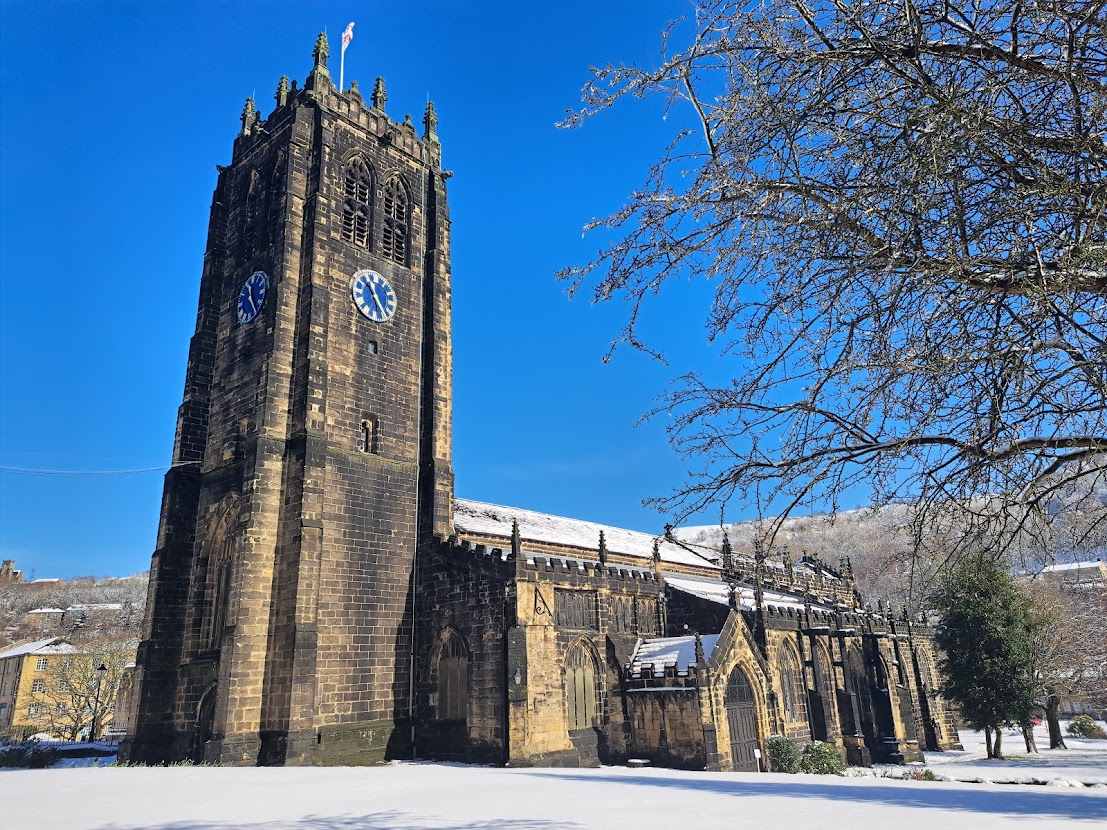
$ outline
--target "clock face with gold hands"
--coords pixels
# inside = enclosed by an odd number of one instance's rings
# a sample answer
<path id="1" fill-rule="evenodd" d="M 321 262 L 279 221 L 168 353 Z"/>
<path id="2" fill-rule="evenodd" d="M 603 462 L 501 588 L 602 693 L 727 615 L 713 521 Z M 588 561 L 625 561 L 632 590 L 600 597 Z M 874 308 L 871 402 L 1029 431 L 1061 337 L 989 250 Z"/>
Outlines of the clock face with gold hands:
<path id="1" fill-rule="evenodd" d="M 354 304 L 365 317 L 376 322 L 385 322 L 393 316 L 397 307 L 397 297 L 392 287 L 384 276 L 372 270 L 364 269 L 355 273 L 351 281 L 351 293 Z"/>

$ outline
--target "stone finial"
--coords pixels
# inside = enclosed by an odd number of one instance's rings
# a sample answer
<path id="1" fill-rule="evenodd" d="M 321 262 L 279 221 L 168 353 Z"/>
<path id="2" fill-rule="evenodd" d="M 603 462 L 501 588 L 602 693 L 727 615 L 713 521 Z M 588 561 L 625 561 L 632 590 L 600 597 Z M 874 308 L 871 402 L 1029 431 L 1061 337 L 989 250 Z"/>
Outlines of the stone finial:
<path id="1" fill-rule="evenodd" d="M 385 104 L 388 98 L 383 78 L 378 76 L 376 79 L 371 96 L 371 104 L 373 108 L 383 111 L 385 110 Z"/>
<path id="2" fill-rule="evenodd" d="M 333 83 L 330 77 L 326 63 L 329 56 L 329 47 L 325 33 L 320 33 L 318 37 L 313 51 L 314 65 L 305 83 L 305 89 L 315 91 L 320 89 L 333 88 Z"/>
<path id="3" fill-rule="evenodd" d="M 728 603 L 730 608 L 735 611 L 739 610 L 739 598 L 737 586 L 735 582 L 731 581 L 728 585 Z"/>
<path id="4" fill-rule="evenodd" d="M 696 632 L 694 636 L 695 638 L 695 657 L 697 668 L 704 666 L 706 659 L 701 636 L 699 632 Z"/>
<path id="5" fill-rule="evenodd" d="M 853 580 L 854 574 L 852 565 L 850 557 L 846 557 L 845 561 L 845 565 L 844 574 L 848 580 Z"/>
<path id="6" fill-rule="evenodd" d="M 414 125 L 412 121 L 410 113 L 406 113 L 404 119 L 402 126 L 414 133 Z"/>
<path id="7" fill-rule="evenodd" d="M 363 102 L 363 98 L 360 92 L 358 83 L 355 79 L 350 82 L 350 87 L 347 94 L 359 102 Z"/>
<path id="8" fill-rule="evenodd" d="M 652 559 L 654 571 L 660 581 L 661 576 L 661 557 L 659 543 L 659 541 L 656 537 L 653 541 L 652 554 Z"/>
<path id="9" fill-rule="evenodd" d="M 321 66 L 325 68 L 329 57 L 329 46 L 327 37 L 325 32 L 318 35 L 313 51 L 313 56 L 315 67 Z"/>
<path id="10" fill-rule="evenodd" d="M 724 576 L 730 577 L 734 574 L 735 568 L 735 564 L 733 552 L 728 535 L 724 529 L 723 536 L 721 561 Z"/>
<path id="11" fill-rule="evenodd" d="M 601 565 L 606 565 L 607 561 L 607 550 L 605 533 L 601 528 L 599 536 L 599 540 L 598 551 L 599 561 Z"/>
<path id="12" fill-rule="evenodd" d="M 253 97 L 247 97 L 241 116 L 242 128 L 241 135 L 247 135 L 251 133 L 258 119 Z"/>
<path id="13" fill-rule="evenodd" d="M 424 129 L 423 140 L 434 141 L 438 141 L 437 137 L 436 128 L 438 123 L 438 119 L 433 101 L 428 100 L 423 119 Z"/>
<path id="14" fill-rule="evenodd" d="M 286 105 L 288 101 L 290 89 L 288 76 L 282 75 L 279 81 L 275 95 L 276 105 L 279 107 Z"/>
<path id="15" fill-rule="evenodd" d="M 511 538 L 511 544 L 512 554 L 517 558 L 521 556 L 521 538 L 519 526 L 517 520 L 513 518 Z"/>

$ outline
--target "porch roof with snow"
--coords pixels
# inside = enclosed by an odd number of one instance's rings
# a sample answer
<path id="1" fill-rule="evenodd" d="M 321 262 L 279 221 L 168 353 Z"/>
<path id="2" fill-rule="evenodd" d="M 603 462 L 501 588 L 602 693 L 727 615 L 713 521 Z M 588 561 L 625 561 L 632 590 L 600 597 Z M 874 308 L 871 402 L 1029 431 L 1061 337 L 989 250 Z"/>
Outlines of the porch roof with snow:
<path id="1" fill-rule="evenodd" d="M 691 666 L 697 666 L 695 643 L 696 636 L 687 636 L 652 638 L 640 640 L 635 649 L 630 662 L 630 671 L 636 675 L 641 674 L 644 666 L 651 665 L 654 676 L 663 676 L 667 667 L 675 667 L 678 674 L 686 674 Z M 700 636 L 705 660 L 710 658 L 719 638 L 720 634 L 709 634 Z"/>

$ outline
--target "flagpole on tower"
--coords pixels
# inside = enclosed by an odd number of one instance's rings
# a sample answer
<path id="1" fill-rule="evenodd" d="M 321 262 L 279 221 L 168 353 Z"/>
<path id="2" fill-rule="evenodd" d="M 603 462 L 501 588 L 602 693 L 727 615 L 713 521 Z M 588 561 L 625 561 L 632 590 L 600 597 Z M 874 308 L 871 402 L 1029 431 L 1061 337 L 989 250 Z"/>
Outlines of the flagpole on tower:
<path id="1" fill-rule="evenodd" d="M 353 31 L 354 23 L 350 22 L 342 34 L 342 41 L 340 55 L 340 75 L 339 92 L 343 91 L 344 85 L 344 58 L 347 47 L 353 38 Z"/>

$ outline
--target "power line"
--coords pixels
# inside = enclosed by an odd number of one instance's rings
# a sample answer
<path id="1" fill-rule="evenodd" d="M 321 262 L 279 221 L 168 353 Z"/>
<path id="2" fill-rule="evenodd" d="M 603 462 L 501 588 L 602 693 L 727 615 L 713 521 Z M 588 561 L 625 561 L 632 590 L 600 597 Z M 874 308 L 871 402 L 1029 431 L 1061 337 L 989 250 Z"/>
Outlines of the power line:
<path id="1" fill-rule="evenodd" d="M 153 467 L 122 470 L 100 470 L 96 471 L 80 470 L 57 470 L 41 469 L 0 465 L 0 473 L 9 473 L 13 474 L 61 477 L 106 477 L 142 474 L 154 472 L 163 472 L 178 466 L 186 466 L 196 462 L 181 462 L 183 463 Z"/>

